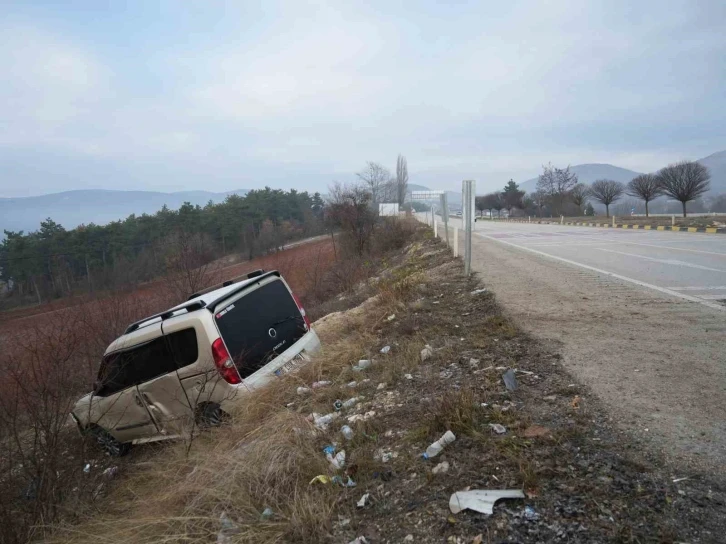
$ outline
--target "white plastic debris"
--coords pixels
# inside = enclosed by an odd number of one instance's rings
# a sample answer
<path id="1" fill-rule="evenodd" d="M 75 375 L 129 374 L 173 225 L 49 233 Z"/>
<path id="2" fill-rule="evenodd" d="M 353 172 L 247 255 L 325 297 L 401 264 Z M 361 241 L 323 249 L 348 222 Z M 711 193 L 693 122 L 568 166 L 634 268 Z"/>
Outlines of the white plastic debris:
<path id="1" fill-rule="evenodd" d="M 387 316 L 387 321 L 393 321 L 396 317 L 396 315 L 394 314 Z"/>
<path id="2" fill-rule="evenodd" d="M 445 461 L 443 462 L 438 464 L 432 471 L 432 473 L 436 475 L 439 474 L 448 472 L 448 471 L 450 467 L 449 462 Z"/>
<path id="3" fill-rule="evenodd" d="M 297 394 L 299 395 L 303 395 L 307 394 L 311 392 L 311 389 L 307 387 L 302 387 L 302 386 L 297 388 Z"/>
<path id="4" fill-rule="evenodd" d="M 382 348 L 381 347 L 380 353 L 385 354 L 389 353 L 391 349 L 391 345 L 387 345 Z"/>
<path id="5" fill-rule="evenodd" d="M 495 433 L 500 434 L 505 434 L 507 431 L 506 427 L 500 424 L 489 424 L 489 425 Z"/>
<path id="6" fill-rule="evenodd" d="M 433 354 L 433 350 L 431 346 L 427 344 L 421 351 L 420 355 L 421 359 L 422 363 L 423 362 L 429 359 Z"/>
<path id="7" fill-rule="evenodd" d="M 345 450 L 340 450 L 342 451 L 336 453 L 335 456 L 329 453 L 326 456 L 328 460 L 335 470 L 340 470 L 345 466 L 346 454 Z"/>
<path id="8" fill-rule="evenodd" d="M 516 377 L 514 372 L 510 367 L 505 373 L 502 377 L 504 383 L 507 390 L 512 391 L 516 390 L 518 386 Z"/>
<path id="9" fill-rule="evenodd" d="M 350 388 L 354 388 L 358 385 L 356 381 L 350 381 L 352 382 L 347 383 L 346 386 Z"/>
<path id="10" fill-rule="evenodd" d="M 364 507 L 369 500 L 371 494 L 367 493 L 366 493 L 357 502 L 357 506 L 360 507 Z"/>
<path id="11" fill-rule="evenodd" d="M 370 360 L 359 360 L 357 365 L 353 366 L 353 370 L 356 371 L 361 371 L 368 368 L 373 364 Z"/>
<path id="12" fill-rule="evenodd" d="M 451 495 L 449 503 L 450 510 L 454 515 L 464 510 L 469 509 L 485 514 L 489 515 L 493 514 L 493 507 L 496 502 L 501 499 L 524 499 L 525 496 L 522 490 L 472 490 L 468 491 L 460 491 Z"/>
<path id="13" fill-rule="evenodd" d="M 317 381 L 312 384 L 312 388 L 315 389 L 328 386 L 333 382 L 330 381 Z"/>
<path id="14" fill-rule="evenodd" d="M 339 417 L 339 415 L 336 411 L 323 416 L 314 417 L 314 424 L 318 429 L 322 430 L 326 430 L 329 424 L 335 419 Z M 315 413 L 314 416 L 318 416 Z"/>
<path id="15" fill-rule="evenodd" d="M 233 536 L 240 532 L 239 528 L 228 516 L 226 512 L 222 512 L 220 519 L 221 528 L 217 536 L 217 544 L 231 544 L 234 540 Z"/>
<path id="16" fill-rule="evenodd" d="M 381 383 L 378 384 L 377 389 L 378 390 L 382 390 L 386 388 L 386 383 L 381 382 Z"/>
<path id="17" fill-rule="evenodd" d="M 84 466 L 83 471 L 85 473 L 90 473 L 91 469 L 91 464 L 89 463 Z"/>
<path id="18" fill-rule="evenodd" d="M 369 544 L 369 542 L 366 538 L 365 536 L 359 536 L 353 540 L 348 543 L 349 544 Z"/>
<path id="19" fill-rule="evenodd" d="M 429 459 L 434 457 L 438 455 L 446 446 L 455 441 L 456 437 L 453 432 L 449 430 L 438 440 L 433 443 L 428 447 L 423 455 L 424 459 Z"/>
<path id="20" fill-rule="evenodd" d="M 103 474 L 103 476 L 110 479 L 116 476 L 119 470 L 118 466 L 111 466 L 104 470 L 102 474 Z"/>
<path id="21" fill-rule="evenodd" d="M 343 425 L 340 430 L 341 434 L 342 433 L 346 440 L 350 440 L 354 437 L 354 432 L 351 427 L 347 425 Z"/>
<path id="22" fill-rule="evenodd" d="M 487 292 L 487 289 L 485 288 L 480 288 L 482 289 L 478 289 L 471 292 L 471 295 L 476 295 Z"/>
<path id="23" fill-rule="evenodd" d="M 412 380 L 413 378 L 412 374 L 408 373 L 409 374 L 405 374 L 404 377 L 408 380 Z"/>

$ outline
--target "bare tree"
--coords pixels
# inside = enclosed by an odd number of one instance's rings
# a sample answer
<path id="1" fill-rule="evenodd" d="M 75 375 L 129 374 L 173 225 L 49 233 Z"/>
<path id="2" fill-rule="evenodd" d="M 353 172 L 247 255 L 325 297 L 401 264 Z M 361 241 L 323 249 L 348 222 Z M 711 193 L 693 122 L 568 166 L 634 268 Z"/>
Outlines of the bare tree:
<path id="1" fill-rule="evenodd" d="M 626 190 L 627 194 L 640 199 L 644 201 L 645 205 L 645 216 L 649 217 L 649 211 L 648 206 L 649 202 L 662 195 L 664 190 L 660 187 L 657 175 L 651 174 L 642 174 L 632 179 L 628 184 Z"/>
<path id="2" fill-rule="evenodd" d="M 396 178 L 395 182 L 397 201 L 399 206 L 403 206 L 407 191 L 408 185 L 408 179 L 409 179 L 407 167 L 407 161 L 405 157 L 399 154 L 397 159 Z"/>
<path id="3" fill-rule="evenodd" d="M 582 213 L 583 206 L 587 203 L 587 199 L 589 195 L 589 188 L 584 184 L 579 183 L 574 186 L 570 192 L 570 198 L 580 211 Z"/>
<path id="4" fill-rule="evenodd" d="M 541 217 L 543 208 L 547 205 L 547 195 L 542 191 L 538 190 L 530 194 L 531 202 L 532 200 L 533 205 L 537 210 L 538 215 Z"/>
<path id="5" fill-rule="evenodd" d="M 476 196 L 475 199 L 475 207 L 480 213 L 480 217 L 483 215 L 482 212 L 487 209 L 487 202 L 485 197 L 483 196 Z"/>
<path id="6" fill-rule="evenodd" d="M 165 280 L 168 287 L 179 299 L 184 300 L 191 295 L 214 283 L 215 269 L 210 265 L 213 257 L 211 240 L 202 234 L 179 231 L 167 237 L 164 244 L 167 249 L 166 262 L 167 275 Z"/>
<path id="7" fill-rule="evenodd" d="M 678 163 L 672 164 L 660 170 L 657 175 L 659 185 L 663 193 L 682 203 L 683 215 L 686 218 L 686 203 L 695 199 L 707 192 L 710 188 L 710 174 L 708 168 L 697 162 L 683 161 Z"/>
<path id="8" fill-rule="evenodd" d="M 602 179 L 594 182 L 591 186 L 589 191 L 591 196 L 606 206 L 606 216 L 609 217 L 609 206 L 620 198 L 624 192 L 625 188 L 622 183 L 612 180 Z"/>
<path id="9" fill-rule="evenodd" d="M 564 169 L 553 167 L 551 163 L 543 167 L 543 173 L 539 176 L 537 184 L 537 190 L 547 195 L 554 212 L 558 214 L 562 211 L 563 206 L 570 192 L 578 183 L 578 178 L 576 174 L 570 171 L 570 166 Z"/>
<path id="10" fill-rule="evenodd" d="M 371 210 L 371 195 L 365 188 L 358 185 L 348 186 L 335 182 L 329 189 L 329 204 L 326 209 L 327 221 L 342 230 L 343 239 L 356 255 L 361 256 L 369 250 L 377 216 Z"/>
<path id="11" fill-rule="evenodd" d="M 383 201 L 384 193 L 387 193 L 387 187 L 391 179 L 391 175 L 388 169 L 378 163 L 368 161 L 364 169 L 355 175 L 367 186 L 367 191 L 370 195 L 370 201 L 373 207 L 377 209 L 379 203 Z"/>

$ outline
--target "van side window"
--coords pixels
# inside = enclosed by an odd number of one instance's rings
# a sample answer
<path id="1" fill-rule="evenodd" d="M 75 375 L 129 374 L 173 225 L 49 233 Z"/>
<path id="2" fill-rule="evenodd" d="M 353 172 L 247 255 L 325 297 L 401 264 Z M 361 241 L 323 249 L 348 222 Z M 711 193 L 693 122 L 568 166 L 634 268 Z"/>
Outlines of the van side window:
<path id="1" fill-rule="evenodd" d="M 176 364 L 179 368 L 189 365 L 197 361 L 198 357 L 198 344 L 195 328 L 189 328 L 166 335 L 168 342 Z"/>
<path id="2" fill-rule="evenodd" d="M 160 337 L 143 344 L 121 351 L 110 354 L 104 359 L 99 372 L 99 379 L 101 386 L 97 393 L 101 396 L 106 396 L 137 384 L 142 383 L 176 370 L 176 365 L 170 349 L 164 337 Z"/>

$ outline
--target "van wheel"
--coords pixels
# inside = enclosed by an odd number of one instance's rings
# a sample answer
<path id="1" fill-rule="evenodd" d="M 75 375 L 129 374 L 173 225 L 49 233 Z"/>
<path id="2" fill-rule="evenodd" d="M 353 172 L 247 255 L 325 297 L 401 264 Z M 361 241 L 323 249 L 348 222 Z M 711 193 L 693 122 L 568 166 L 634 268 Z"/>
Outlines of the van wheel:
<path id="1" fill-rule="evenodd" d="M 200 427 L 215 427 L 219 426 L 228 418 L 228 414 L 225 413 L 217 403 L 207 403 L 197 407 L 197 422 Z"/>
<path id="2" fill-rule="evenodd" d="M 96 426 L 92 428 L 91 432 L 101 449 L 111 457 L 121 457 L 126 455 L 129 451 L 131 447 L 131 443 L 122 443 L 117 440 L 109 433 L 105 429 Z"/>

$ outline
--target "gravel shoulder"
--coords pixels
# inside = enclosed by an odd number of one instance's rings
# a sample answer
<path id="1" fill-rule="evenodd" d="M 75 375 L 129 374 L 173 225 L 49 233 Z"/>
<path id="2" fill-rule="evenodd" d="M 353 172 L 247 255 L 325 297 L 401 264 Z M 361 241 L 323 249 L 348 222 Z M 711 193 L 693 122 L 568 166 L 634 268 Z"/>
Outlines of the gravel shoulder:
<path id="1" fill-rule="evenodd" d="M 618 428 L 679 471 L 697 470 L 712 471 L 723 477 L 726 473 L 726 322 L 722 314 L 697 304 L 640 289 L 615 279 L 532 254 L 491 240 L 474 237 L 472 269 L 480 273 L 484 283 L 495 291 L 506 312 L 525 330 L 553 345 L 562 355 L 565 368 L 585 384 L 604 402 Z"/>

